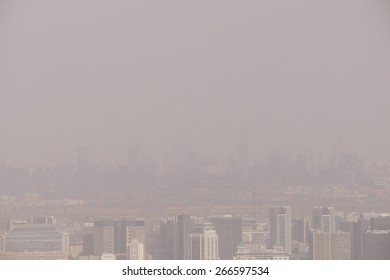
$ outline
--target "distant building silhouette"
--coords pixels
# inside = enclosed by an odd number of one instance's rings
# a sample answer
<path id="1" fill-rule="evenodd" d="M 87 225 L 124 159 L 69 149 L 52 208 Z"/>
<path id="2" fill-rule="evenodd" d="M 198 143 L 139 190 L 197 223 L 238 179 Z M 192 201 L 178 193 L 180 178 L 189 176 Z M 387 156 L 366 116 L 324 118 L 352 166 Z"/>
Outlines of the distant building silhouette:
<path id="1" fill-rule="evenodd" d="M 77 168 L 80 169 L 84 168 L 88 165 L 89 161 L 88 154 L 88 148 L 85 146 L 79 146 L 77 152 Z"/>

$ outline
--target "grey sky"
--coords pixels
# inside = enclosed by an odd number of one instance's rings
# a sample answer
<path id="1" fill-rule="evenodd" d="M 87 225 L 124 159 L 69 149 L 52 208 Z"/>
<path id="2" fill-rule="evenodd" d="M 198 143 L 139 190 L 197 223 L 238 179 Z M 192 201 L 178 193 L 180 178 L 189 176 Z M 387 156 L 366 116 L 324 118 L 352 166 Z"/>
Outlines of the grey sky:
<path id="1" fill-rule="evenodd" d="M 145 149 L 158 153 L 171 149 L 172 143 L 183 142 L 197 152 L 225 157 L 235 154 L 239 122 L 246 122 L 249 130 L 251 151 L 260 155 L 271 149 L 281 149 L 294 152 L 304 152 L 310 149 L 328 151 L 337 136 L 352 150 L 372 158 L 390 158 L 390 78 L 390 10 L 387 1 L 340 0 L 320 1 L 303 0 L 291 1 L 232 1 L 228 0 L 208 1 L 88 1 L 72 0 L 62 1 L 44 0 L 30 1 L 0 0 L 0 160 L 21 164 L 48 164 L 75 159 L 76 147 L 81 144 L 100 150 L 108 160 L 125 162 L 126 144 L 131 135 L 138 135 Z"/>

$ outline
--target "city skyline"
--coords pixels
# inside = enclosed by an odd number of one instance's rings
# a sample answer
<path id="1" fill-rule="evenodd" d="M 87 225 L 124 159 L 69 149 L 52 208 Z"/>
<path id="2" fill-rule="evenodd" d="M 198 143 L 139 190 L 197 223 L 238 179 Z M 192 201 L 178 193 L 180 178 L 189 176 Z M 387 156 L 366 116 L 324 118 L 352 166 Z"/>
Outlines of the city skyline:
<path id="1" fill-rule="evenodd" d="M 26 1 L 0 0 L 0 259 L 141 259 L 201 260 L 320 259 L 390 259 L 390 109 L 390 21 L 388 0 L 269 1 L 265 0 L 128 1 L 80 0 L 55 1 L 47 0 Z"/>
<path id="2" fill-rule="evenodd" d="M 388 2 L 380 0 L 373 3 L 348 0 L 335 2 L 323 1 L 315 5 L 307 0 L 295 2 L 249 1 L 241 5 L 231 1 L 185 3 L 175 0 L 169 5 L 154 3 L 154 8 L 141 1 L 107 3 L 103 1 L 70 1 L 54 4 L 47 0 L 41 0 L 31 4 L 5 0 L 0 2 L 0 126 L 3 130 L 0 142 L 0 160 L 21 165 L 49 165 L 73 159 L 74 151 L 81 144 L 101 152 L 110 162 L 124 162 L 126 158 L 123 149 L 133 135 L 138 135 L 141 143 L 149 153 L 162 155 L 166 150 L 189 148 L 195 152 L 226 158 L 236 153 L 238 132 L 242 122 L 247 125 L 251 155 L 261 155 L 270 149 L 302 152 L 310 149 L 329 152 L 336 139 L 340 138 L 352 150 L 372 159 L 389 159 L 390 132 L 387 126 L 389 97 L 390 55 L 389 19 L 385 12 Z"/>

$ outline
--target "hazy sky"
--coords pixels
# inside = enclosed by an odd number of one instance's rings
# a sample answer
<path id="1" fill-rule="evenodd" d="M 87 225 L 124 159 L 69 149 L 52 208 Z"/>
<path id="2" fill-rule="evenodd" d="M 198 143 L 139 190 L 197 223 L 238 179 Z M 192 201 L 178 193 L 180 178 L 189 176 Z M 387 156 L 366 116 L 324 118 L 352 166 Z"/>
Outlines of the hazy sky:
<path id="1" fill-rule="evenodd" d="M 125 162 L 127 141 L 131 135 L 138 135 L 142 149 L 160 153 L 172 149 L 173 143 L 183 143 L 197 153 L 223 156 L 236 155 L 239 123 L 248 123 L 251 151 L 257 156 L 272 148 L 298 152 L 332 149 L 335 137 L 340 137 L 348 149 L 372 158 L 390 158 L 390 6 L 386 0 L 329 0 L 317 1 L 307 0 L 285 1 L 243 0 L 150 1 L 52 0 L 0 0 L 0 160 L 16 164 L 50 164 L 63 161 L 74 161 L 77 146 L 86 145 L 101 152 L 108 160 Z"/>

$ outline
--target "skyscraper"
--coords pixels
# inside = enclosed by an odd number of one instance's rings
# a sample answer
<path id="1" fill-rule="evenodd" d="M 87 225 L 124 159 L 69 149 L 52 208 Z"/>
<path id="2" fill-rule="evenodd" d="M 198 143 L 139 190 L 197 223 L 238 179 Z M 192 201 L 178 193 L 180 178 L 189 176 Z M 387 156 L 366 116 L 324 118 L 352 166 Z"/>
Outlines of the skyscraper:
<path id="1" fill-rule="evenodd" d="M 139 176 L 140 162 L 140 155 L 139 142 L 137 137 L 136 136 L 132 136 L 129 141 L 128 148 L 128 154 L 127 152 L 129 179 L 131 184 L 137 184 L 138 182 Z"/>
<path id="2" fill-rule="evenodd" d="M 249 158 L 249 137 L 248 130 L 247 126 L 243 123 L 241 125 L 240 123 L 240 128 L 238 138 L 238 164 L 239 174 L 242 180 L 246 181 L 248 180 L 249 172 L 250 159 Z"/>
<path id="3" fill-rule="evenodd" d="M 313 219 L 312 228 L 316 230 L 319 230 L 323 232 L 332 233 L 336 232 L 335 210 L 333 207 L 314 207 L 313 210 Z"/>
<path id="4" fill-rule="evenodd" d="M 368 230 L 364 235 L 364 260 L 390 260 L 390 230 Z"/>
<path id="5" fill-rule="evenodd" d="M 219 251 L 218 246 L 219 246 L 218 241 L 218 236 L 213 226 L 210 222 L 202 222 L 194 225 L 192 232 L 189 236 L 189 260 L 215 260 L 219 259 L 218 252 Z"/>
<path id="6" fill-rule="evenodd" d="M 183 260 L 188 259 L 188 237 L 191 232 L 192 224 L 191 218 L 190 216 L 185 214 L 181 214 L 176 217 L 175 237 L 175 241 L 174 247 L 175 245 L 174 259 L 179 260 Z"/>
<path id="7" fill-rule="evenodd" d="M 146 255 L 146 241 L 145 220 L 129 220 L 123 217 L 123 219 L 114 221 L 110 219 L 108 220 L 98 220 L 94 221 L 93 242 L 94 255 L 99 256 L 106 254 L 113 254 L 121 257 L 126 256 L 127 252 L 128 246 L 133 240 L 135 240 L 143 244 L 144 256 Z"/>
<path id="8" fill-rule="evenodd" d="M 291 208 L 287 206 L 285 207 L 271 207 L 269 214 L 269 225 L 270 237 L 269 244 L 271 248 L 278 246 L 282 246 L 284 249 L 286 254 L 291 255 L 292 248 L 291 245 L 292 232 L 291 219 Z"/>
<path id="9" fill-rule="evenodd" d="M 350 234 L 346 232 L 333 232 L 333 233 L 314 230 L 312 233 L 311 255 L 312 259 L 317 260 L 334 260 L 351 259 L 350 238 Z"/>
<path id="10" fill-rule="evenodd" d="M 235 217 L 229 215 L 225 216 L 215 217 L 210 217 L 208 220 L 212 223 L 218 236 L 219 248 L 219 258 L 225 260 L 232 260 L 237 250 L 237 246 L 242 242 L 242 221 L 241 217 Z"/>
<path id="11" fill-rule="evenodd" d="M 370 229 L 371 231 L 378 230 L 390 230 L 390 216 L 386 215 L 380 215 L 380 216 L 373 218 L 370 219 Z"/>
<path id="12" fill-rule="evenodd" d="M 141 242 L 135 239 L 133 239 L 127 246 L 127 259 L 130 260 L 143 260 L 145 259 L 144 252 L 144 244 Z"/>
<path id="13" fill-rule="evenodd" d="M 113 222 L 110 220 L 95 220 L 94 222 L 93 237 L 93 254 L 96 256 L 101 256 L 104 254 L 114 254 L 114 231 Z"/>

